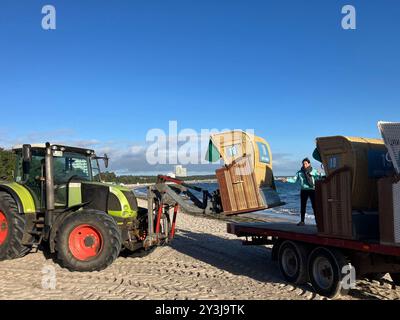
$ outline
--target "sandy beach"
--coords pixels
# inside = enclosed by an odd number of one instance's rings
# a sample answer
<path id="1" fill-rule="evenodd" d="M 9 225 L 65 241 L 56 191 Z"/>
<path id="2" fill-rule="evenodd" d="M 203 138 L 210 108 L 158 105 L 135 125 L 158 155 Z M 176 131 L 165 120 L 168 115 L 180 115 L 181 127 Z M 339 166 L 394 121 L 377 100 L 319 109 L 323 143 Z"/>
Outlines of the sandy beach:
<path id="1" fill-rule="evenodd" d="M 180 213 L 178 219 L 178 230 L 175 239 L 171 245 L 157 248 L 145 254 L 140 253 L 129 256 L 122 255 L 108 268 L 100 272 L 85 273 L 69 272 L 56 264 L 41 251 L 30 254 L 20 259 L 0 262 L 0 299 L 171 299 L 294 299 L 303 300 L 324 298 L 315 294 L 310 286 L 295 287 L 282 281 L 277 263 L 270 261 L 270 247 L 244 247 L 239 239 L 232 235 L 226 233 L 226 222 L 219 220 Z M 400 299 L 400 289 L 393 289 L 389 278 L 379 282 L 358 281 L 356 289 L 341 299 Z M 55 269 L 56 281 L 54 289 L 42 289 L 43 270 Z"/>

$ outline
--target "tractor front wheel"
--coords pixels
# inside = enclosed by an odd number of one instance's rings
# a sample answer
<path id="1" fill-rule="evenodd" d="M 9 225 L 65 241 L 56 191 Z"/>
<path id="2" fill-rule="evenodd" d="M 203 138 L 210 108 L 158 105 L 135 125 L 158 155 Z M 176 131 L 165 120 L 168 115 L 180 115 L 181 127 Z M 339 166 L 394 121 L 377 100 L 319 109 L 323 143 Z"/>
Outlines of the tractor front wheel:
<path id="1" fill-rule="evenodd" d="M 24 255 L 30 251 L 30 246 L 23 244 L 23 240 L 25 225 L 25 216 L 19 213 L 15 200 L 7 192 L 0 192 L 0 260 L 12 259 L 24 256 Z"/>
<path id="2" fill-rule="evenodd" d="M 57 232 L 56 245 L 57 256 L 62 266 L 72 271 L 98 271 L 106 268 L 117 258 L 121 250 L 121 236 L 120 231 L 114 219 L 107 214 L 100 211 L 92 210 L 82 210 L 74 213 L 65 219 Z"/>

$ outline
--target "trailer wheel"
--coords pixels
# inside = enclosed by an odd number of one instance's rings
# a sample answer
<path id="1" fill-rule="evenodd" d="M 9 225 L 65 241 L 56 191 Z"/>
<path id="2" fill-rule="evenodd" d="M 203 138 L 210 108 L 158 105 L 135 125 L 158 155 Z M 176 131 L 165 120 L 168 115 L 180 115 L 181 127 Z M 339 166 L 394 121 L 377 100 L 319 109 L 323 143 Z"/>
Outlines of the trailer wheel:
<path id="1" fill-rule="evenodd" d="M 109 266 L 118 256 L 121 250 L 121 236 L 120 231 L 114 219 L 107 214 L 103 212 L 95 210 L 85 210 L 76 212 L 65 219 L 57 231 L 56 242 L 56 247 L 57 255 L 60 265 L 72 271 L 99 271 Z"/>
<path id="2" fill-rule="evenodd" d="M 391 278 L 393 282 L 396 286 L 400 286 L 400 273 L 390 273 Z"/>
<path id="3" fill-rule="evenodd" d="M 23 240 L 25 225 L 25 216 L 19 213 L 15 200 L 6 192 L 0 192 L 0 260 L 12 259 L 24 256 L 24 255 L 30 251 L 30 247 L 23 244 Z"/>
<path id="4" fill-rule="evenodd" d="M 294 242 L 286 240 L 280 245 L 278 255 L 279 268 L 283 276 L 288 282 L 296 284 L 302 284 L 306 283 L 308 279 L 307 270 L 307 255 L 308 253 L 304 245 Z"/>
<path id="5" fill-rule="evenodd" d="M 343 278 L 342 269 L 348 263 L 342 253 L 336 250 L 319 247 L 311 251 L 308 261 L 308 270 L 310 282 L 318 294 L 325 296 L 332 299 L 337 298 L 338 296 L 347 294 L 348 289 L 343 288 L 342 282 Z"/>

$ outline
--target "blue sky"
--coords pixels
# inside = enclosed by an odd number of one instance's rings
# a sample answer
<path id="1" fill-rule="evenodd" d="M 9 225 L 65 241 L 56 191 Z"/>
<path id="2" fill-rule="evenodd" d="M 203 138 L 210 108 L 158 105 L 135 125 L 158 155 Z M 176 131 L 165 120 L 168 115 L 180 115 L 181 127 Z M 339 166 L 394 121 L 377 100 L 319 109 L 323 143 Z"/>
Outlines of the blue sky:
<path id="1" fill-rule="evenodd" d="M 169 169 L 146 165 L 144 156 L 144 143 L 148 129 L 157 128 L 168 130 L 168 120 L 177 120 L 179 129 L 233 128 L 252 129 L 269 141 L 276 160 L 276 174 L 288 174 L 297 169 L 299 160 L 312 154 L 315 137 L 336 134 L 371 137 L 379 137 L 376 125 L 378 120 L 399 121 L 400 83 L 400 2 L 396 0 L 346 1 L 303 1 L 187 0 L 45 1 L 0 1 L 0 107 L 1 113 L 0 144 L 7 147 L 16 142 L 63 141 L 85 145 L 110 152 L 114 169 L 121 173 L 143 173 Z M 41 9 L 44 4 L 53 4 L 57 11 L 57 30 L 46 31 L 41 28 Z M 342 30 L 341 25 L 341 8 L 346 4 L 353 4 L 357 11 L 357 30 Z M 191 172 L 206 172 L 211 170 L 209 166 L 191 166 Z"/>

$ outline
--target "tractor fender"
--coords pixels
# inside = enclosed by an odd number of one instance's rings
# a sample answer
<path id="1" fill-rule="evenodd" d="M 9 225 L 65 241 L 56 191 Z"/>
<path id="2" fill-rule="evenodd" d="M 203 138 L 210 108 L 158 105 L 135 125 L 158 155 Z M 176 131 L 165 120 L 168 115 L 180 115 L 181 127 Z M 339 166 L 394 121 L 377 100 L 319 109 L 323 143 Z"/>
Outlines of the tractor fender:
<path id="1" fill-rule="evenodd" d="M 7 192 L 13 197 L 17 204 L 18 212 L 22 214 L 36 214 L 36 208 L 35 201 L 31 193 L 28 188 L 23 185 L 16 182 L 4 182 L 0 184 L 0 190 Z"/>
<path id="2" fill-rule="evenodd" d="M 15 190 L 14 190 L 10 187 L 6 185 L 0 185 L 0 191 L 3 191 L 11 195 L 12 199 L 13 198 L 17 205 L 18 212 L 21 214 L 25 213 L 24 212 L 23 205 L 21 199 Z"/>

